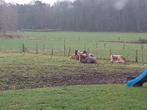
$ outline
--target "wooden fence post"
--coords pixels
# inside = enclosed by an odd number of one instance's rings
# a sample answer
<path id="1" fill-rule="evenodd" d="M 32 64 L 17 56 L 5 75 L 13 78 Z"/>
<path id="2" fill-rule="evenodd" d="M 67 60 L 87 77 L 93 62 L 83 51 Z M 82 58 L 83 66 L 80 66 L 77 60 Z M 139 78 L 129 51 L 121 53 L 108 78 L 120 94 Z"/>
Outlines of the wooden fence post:
<path id="1" fill-rule="evenodd" d="M 142 59 L 142 63 L 144 66 L 144 53 L 143 44 L 141 44 L 141 52 L 142 56 L 141 54 Z"/>
<path id="2" fill-rule="evenodd" d="M 125 49 L 125 41 L 123 44 L 123 49 Z"/>
<path id="3" fill-rule="evenodd" d="M 86 50 L 86 43 L 84 41 L 84 50 Z"/>
<path id="4" fill-rule="evenodd" d="M 80 37 L 78 37 L 79 42 L 80 41 Z"/>
<path id="5" fill-rule="evenodd" d="M 44 54 L 45 50 L 45 44 L 43 44 L 43 50 L 42 50 Z"/>
<path id="6" fill-rule="evenodd" d="M 109 58 L 111 56 L 112 52 L 111 47 L 109 50 Z"/>
<path id="7" fill-rule="evenodd" d="M 98 47 L 97 41 L 96 40 L 96 50 Z"/>
<path id="8" fill-rule="evenodd" d="M 87 48 L 87 51 L 90 52 L 90 50 L 91 49 Z"/>
<path id="9" fill-rule="evenodd" d="M 69 48 L 68 54 L 68 58 L 70 56 L 71 48 Z"/>
<path id="10" fill-rule="evenodd" d="M 38 48 L 38 44 L 36 44 L 36 48 L 35 51 L 36 49 L 36 54 L 40 53 L 39 52 Z"/>
<path id="11" fill-rule="evenodd" d="M 22 47 L 22 52 L 25 53 L 25 46 L 23 42 Z"/>
<path id="12" fill-rule="evenodd" d="M 106 43 L 104 43 L 104 50 L 106 47 Z"/>
<path id="13" fill-rule="evenodd" d="M 120 41 L 120 37 L 118 37 L 118 41 Z"/>
<path id="14" fill-rule="evenodd" d="M 54 53 L 54 49 L 52 47 L 51 52 L 51 59 L 53 57 Z"/>
<path id="15" fill-rule="evenodd" d="M 64 39 L 64 56 L 65 58 L 66 50 L 66 43 Z"/>
<path id="16" fill-rule="evenodd" d="M 136 48 L 136 51 L 135 62 L 138 63 L 138 50 Z"/>

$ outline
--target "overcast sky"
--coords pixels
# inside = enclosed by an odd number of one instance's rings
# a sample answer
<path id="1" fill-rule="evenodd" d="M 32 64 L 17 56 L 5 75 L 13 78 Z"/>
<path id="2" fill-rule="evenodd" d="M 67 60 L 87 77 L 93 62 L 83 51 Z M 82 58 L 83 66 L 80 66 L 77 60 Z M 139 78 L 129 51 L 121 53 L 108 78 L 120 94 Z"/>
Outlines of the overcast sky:
<path id="1" fill-rule="evenodd" d="M 34 0 L 4 0 L 8 3 L 14 3 L 25 4 L 33 2 L 31 1 L 36 1 Z M 65 1 L 63 0 L 40 0 L 38 1 L 43 1 L 41 2 L 52 4 L 57 1 Z M 72 0 L 65 0 L 68 1 L 74 1 Z"/>

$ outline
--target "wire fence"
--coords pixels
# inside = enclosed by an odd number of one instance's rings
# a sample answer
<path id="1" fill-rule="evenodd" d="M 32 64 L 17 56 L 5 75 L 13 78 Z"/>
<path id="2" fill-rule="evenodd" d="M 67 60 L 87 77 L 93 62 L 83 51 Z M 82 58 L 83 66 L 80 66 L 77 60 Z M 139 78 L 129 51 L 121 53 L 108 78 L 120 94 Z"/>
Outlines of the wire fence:
<path id="1" fill-rule="evenodd" d="M 97 47 L 93 49 L 89 48 L 84 48 L 80 50 L 87 50 L 87 51 L 92 53 L 96 55 L 97 57 L 97 59 L 109 60 L 110 59 L 110 55 L 112 54 L 116 54 L 123 55 L 127 60 L 128 61 L 133 62 L 140 63 L 144 64 L 147 63 L 147 48 L 144 48 L 144 46 L 142 43 L 139 48 L 137 48 L 127 49 L 130 47 L 128 47 L 124 44 L 122 44 L 122 48 L 116 49 L 118 48 L 112 48 L 112 47 L 107 45 L 107 43 L 104 43 L 103 48 L 98 48 L 98 45 L 95 46 Z M 17 48 L 6 49 L 0 48 L 0 52 L 10 52 L 21 53 L 25 54 L 23 53 L 40 54 L 44 54 L 48 55 L 52 57 L 53 56 L 62 56 L 67 57 L 74 53 L 74 50 L 78 48 L 74 48 L 68 47 L 66 46 L 66 42 L 64 39 L 63 49 L 49 48 L 48 49 L 46 45 L 44 45 L 40 47 L 40 45 L 36 44 L 36 45 L 32 47 L 27 45 L 23 43 L 23 44 L 19 46 L 19 48 L 15 49 Z"/>

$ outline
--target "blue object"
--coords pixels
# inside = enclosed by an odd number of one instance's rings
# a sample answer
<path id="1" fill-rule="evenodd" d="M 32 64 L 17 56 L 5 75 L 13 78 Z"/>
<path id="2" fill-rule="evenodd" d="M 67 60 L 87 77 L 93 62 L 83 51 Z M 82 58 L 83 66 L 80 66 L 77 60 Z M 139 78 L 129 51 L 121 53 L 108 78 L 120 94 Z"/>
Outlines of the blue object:
<path id="1" fill-rule="evenodd" d="M 145 72 L 143 72 L 138 76 L 134 79 L 128 81 L 128 84 L 127 82 L 128 87 L 132 87 L 141 86 L 143 85 L 143 83 L 147 82 L 147 69 L 145 70 L 143 71 Z"/>

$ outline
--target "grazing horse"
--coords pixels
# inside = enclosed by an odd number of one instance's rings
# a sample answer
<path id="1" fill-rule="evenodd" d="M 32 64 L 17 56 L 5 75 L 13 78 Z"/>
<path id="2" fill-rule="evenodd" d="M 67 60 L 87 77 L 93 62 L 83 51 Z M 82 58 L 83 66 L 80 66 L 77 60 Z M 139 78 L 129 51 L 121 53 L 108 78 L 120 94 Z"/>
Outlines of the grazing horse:
<path id="1" fill-rule="evenodd" d="M 124 58 L 122 55 L 111 55 L 110 58 L 110 62 L 113 63 L 121 63 L 125 64 L 126 62 L 125 56 Z"/>

